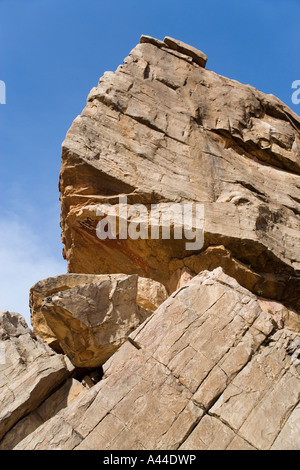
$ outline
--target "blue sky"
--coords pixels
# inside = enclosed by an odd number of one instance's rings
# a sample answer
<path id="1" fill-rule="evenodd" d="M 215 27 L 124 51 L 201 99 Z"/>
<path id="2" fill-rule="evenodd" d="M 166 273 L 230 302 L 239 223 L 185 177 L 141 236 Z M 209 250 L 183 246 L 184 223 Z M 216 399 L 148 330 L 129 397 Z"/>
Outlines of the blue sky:
<path id="1" fill-rule="evenodd" d="M 0 79 L 6 83 L 6 105 L 0 105 L 0 258 L 0 308 L 21 312 L 29 321 L 28 290 L 32 284 L 45 277 L 66 272 L 66 262 L 62 259 L 60 238 L 58 181 L 60 166 L 60 147 L 65 135 L 73 120 L 83 109 L 89 92 L 106 70 L 114 71 L 139 41 L 141 34 L 146 34 L 162 39 L 167 35 L 180 39 L 202 50 L 208 57 L 207 67 L 222 75 L 250 84 L 267 93 L 273 93 L 299 114 L 300 106 L 291 103 L 292 81 L 300 79 L 299 47 L 300 43 L 300 0 L 225 1 L 177 0 L 108 0 L 0 0 Z"/>

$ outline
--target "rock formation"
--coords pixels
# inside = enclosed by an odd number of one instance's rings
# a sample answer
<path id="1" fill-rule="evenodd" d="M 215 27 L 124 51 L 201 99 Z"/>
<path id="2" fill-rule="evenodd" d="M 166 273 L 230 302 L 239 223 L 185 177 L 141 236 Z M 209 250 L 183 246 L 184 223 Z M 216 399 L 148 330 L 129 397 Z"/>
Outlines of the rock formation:
<path id="1" fill-rule="evenodd" d="M 108 449 L 260 449 L 281 448 L 300 449 L 300 439 L 296 424 L 299 414 L 300 384 L 299 361 L 292 359 L 293 344 L 300 343 L 300 335 L 286 328 L 283 322 L 279 325 L 276 316 L 263 310 L 257 298 L 218 268 L 212 272 L 205 271 L 173 294 L 131 336 L 131 340 L 123 344 L 104 366 L 104 377 L 100 382 L 22 441 L 16 449 Z"/>
<path id="2" fill-rule="evenodd" d="M 0 315 L 0 339 L 4 360 L 0 361 L 0 395 L 1 407 L 0 416 L 0 448 L 6 448 L 9 442 L 14 444 L 18 442 L 17 437 L 21 439 L 38 426 L 45 421 L 39 414 L 32 414 L 50 395 L 65 383 L 74 371 L 74 367 L 67 357 L 57 354 L 43 342 L 35 338 L 23 319 L 19 314 L 3 311 Z M 12 428 L 9 438 L 7 434 Z M 6 435 L 5 441 L 1 440 Z"/>
<path id="3" fill-rule="evenodd" d="M 140 43 L 129 55 L 115 73 L 106 72 L 89 94 L 86 107 L 70 128 L 62 147 L 62 165 L 60 181 L 64 251 L 70 272 L 87 273 L 116 273 L 137 274 L 162 282 L 171 293 L 172 276 L 179 269 L 188 268 L 194 275 L 206 269 L 211 270 L 221 265 L 226 273 L 237 279 L 240 284 L 257 294 L 281 301 L 299 309 L 299 285 L 300 254 L 299 250 L 300 178 L 300 118 L 277 98 L 260 92 L 254 88 L 223 77 L 205 68 L 205 56 L 198 50 L 199 61 L 195 60 L 196 51 L 177 41 L 167 39 L 163 42 L 143 36 Z M 200 203 L 204 205 L 204 246 L 201 250 L 187 251 L 183 240 L 129 239 L 99 239 L 96 234 L 99 210 L 106 214 L 109 210 L 108 205 L 119 207 L 119 196 L 126 196 L 129 207 L 134 204 Z"/>
<path id="4" fill-rule="evenodd" d="M 47 323 L 56 337 L 62 349 L 70 358 L 73 364 L 78 367 L 94 367 L 101 366 L 118 348 L 125 340 L 127 336 L 139 326 L 152 312 L 142 308 L 136 304 L 137 292 L 137 275 L 130 275 L 116 280 L 85 284 L 53 295 L 45 299 L 42 304 L 42 309 Z"/>
<path id="5" fill-rule="evenodd" d="M 41 280 L 30 289 L 31 318 L 35 333 L 58 352 L 63 352 L 69 356 L 75 366 L 93 368 L 101 365 L 112 355 L 125 340 L 128 335 L 140 324 L 168 297 L 166 289 L 158 282 L 133 275 L 129 276 L 120 274 L 112 275 L 99 275 L 67 274 Z"/>
<path id="6" fill-rule="evenodd" d="M 0 417 L 0 449 L 36 450 L 47 449 L 127 450 L 300 449 L 300 119 L 281 100 L 207 70 L 205 53 L 168 36 L 163 41 L 143 35 L 139 43 L 114 73 L 107 71 L 89 95 L 85 109 L 74 121 L 62 146 L 62 165 L 60 177 L 62 240 L 69 273 L 38 281 L 30 290 L 32 333 L 19 315 L 6 312 L 0 314 L 0 391 L 2 406 Z M 190 242 L 199 232 L 201 236 L 196 244 Z M 176 212 L 175 207 L 185 207 L 184 213 Z"/>

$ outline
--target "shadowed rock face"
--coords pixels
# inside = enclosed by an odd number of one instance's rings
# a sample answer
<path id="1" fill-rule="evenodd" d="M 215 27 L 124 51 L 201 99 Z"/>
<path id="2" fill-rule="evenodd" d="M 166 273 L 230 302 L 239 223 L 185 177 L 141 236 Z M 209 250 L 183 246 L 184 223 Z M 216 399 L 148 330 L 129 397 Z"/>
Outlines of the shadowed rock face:
<path id="1" fill-rule="evenodd" d="M 86 107 L 73 123 L 62 146 L 62 166 L 60 178 L 62 239 L 69 272 L 97 274 L 102 273 L 135 273 L 161 282 L 172 292 L 177 270 L 188 269 L 192 275 L 221 266 L 225 272 L 254 293 L 279 300 L 299 310 L 300 276 L 300 118 L 273 95 L 266 95 L 251 87 L 223 77 L 205 68 L 206 55 L 170 37 L 163 42 L 143 35 L 140 44 L 136 46 L 115 73 L 106 72 L 89 94 Z M 127 196 L 128 204 L 142 203 L 147 205 L 178 202 L 183 203 L 192 202 L 204 204 L 204 246 L 200 251 L 186 251 L 185 240 L 121 239 L 100 241 L 96 234 L 96 227 L 100 218 L 97 214 L 97 205 L 118 204 L 120 195 Z"/>
<path id="2" fill-rule="evenodd" d="M 180 450 L 213 449 L 299 449 L 300 445 L 298 428 L 300 391 L 299 360 L 295 350 L 299 354 L 300 334 L 290 329 L 288 312 L 284 315 L 285 308 L 277 303 L 263 301 L 242 287 L 219 268 L 211 272 L 204 271 L 170 296 L 130 337 L 103 367 L 105 375 L 101 381 L 20 443 L 15 449 L 37 450 L 42 449 L 122 450 L 147 449 Z"/>
<path id="3" fill-rule="evenodd" d="M 57 354 L 43 342 L 34 336 L 21 315 L 3 310 L 0 314 L 0 400 L 1 404 L 0 415 L 0 449 L 8 449 L 12 443 L 16 443 L 46 420 L 39 415 L 33 413 L 55 391 L 64 384 L 74 371 L 74 367 L 66 356 Z M 20 424 L 25 417 L 30 417 L 24 424 Z M 8 431 L 12 431 L 8 439 Z M 15 425 L 18 426 L 17 431 Z"/>

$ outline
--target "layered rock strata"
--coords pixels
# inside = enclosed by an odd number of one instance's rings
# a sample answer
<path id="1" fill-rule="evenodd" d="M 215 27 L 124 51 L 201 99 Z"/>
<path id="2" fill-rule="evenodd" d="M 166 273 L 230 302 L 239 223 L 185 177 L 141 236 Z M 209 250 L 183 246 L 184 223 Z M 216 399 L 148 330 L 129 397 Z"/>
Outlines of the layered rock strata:
<path id="1" fill-rule="evenodd" d="M 7 312 L 0 313 L 0 449 L 165 450 L 200 450 L 300 449 L 300 158 L 300 118 L 278 99 L 206 69 L 207 56 L 197 49 L 173 38 L 157 39 L 142 35 L 140 42 L 113 74 L 107 71 L 89 95 L 85 109 L 74 121 L 62 146 L 62 165 L 60 177 L 62 238 L 69 273 L 40 281 L 29 291 L 33 334 L 19 315 Z"/>
<path id="2" fill-rule="evenodd" d="M 115 72 L 106 72 L 89 94 L 86 107 L 73 123 L 62 146 L 62 165 L 60 181 L 64 251 L 70 272 L 97 274 L 102 273 L 134 273 L 162 282 L 171 293 L 174 286 L 172 279 L 178 269 L 188 269 L 193 276 L 205 269 L 211 270 L 221 265 L 225 272 L 254 293 L 283 302 L 289 306 L 300 309 L 299 296 L 300 242 L 299 238 L 300 196 L 300 118 L 277 98 L 219 75 L 205 68 L 206 55 L 170 37 L 163 42 L 144 35 L 141 40 Z M 105 216 L 113 206 L 118 211 L 121 196 L 127 198 L 129 210 L 136 204 L 144 204 L 149 210 L 154 203 L 163 209 L 164 205 L 191 203 L 204 205 L 204 246 L 194 251 L 187 250 L 184 239 L 165 240 L 152 238 L 124 239 L 117 233 L 114 239 L 99 240 L 96 231 L 100 219 L 99 210 Z"/>

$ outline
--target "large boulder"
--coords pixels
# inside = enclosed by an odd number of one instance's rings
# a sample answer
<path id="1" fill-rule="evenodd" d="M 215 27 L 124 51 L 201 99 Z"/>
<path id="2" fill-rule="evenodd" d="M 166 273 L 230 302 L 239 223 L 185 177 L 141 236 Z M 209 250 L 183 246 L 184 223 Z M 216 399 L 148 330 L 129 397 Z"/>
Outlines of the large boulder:
<path id="1" fill-rule="evenodd" d="M 187 269 L 194 275 L 205 269 L 211 270 L 221 265 L 227 274 L 237 279 L 242 285 L 258 295 L 263 295 L 299 309 L 300 283 L 300 236 L 299 225 L 300 203 L 300 118 L 277 98 L 219 75 L 205 68 L 206 55 L 170 37 L 162 41 L 144 35 L 140 42 L 114 73 L 106 72 L 97 86 L 90 91 L 84 111 L 74 121 L 62 146 L 62 165 L 60 177 L 61 205 L 61 224 L 63 232 L 64 252 L 70 272 L 97 274 L 121 272 L 151 278 L 164 284 L 172 292 L 177 271 Z M 132 219 L 136 204 L 143 204 L 149 211 L 152 205 L 168 214 L 172 204 L 200 204 L 204 211 L 204 244 L 192 250 L 186 248 L 186 239 L 157 239 L 149 234 L 138 239 L 122 238 L 117 228 L 116 236 L 103 239 L 97 235 L 98 223 L 115 207 L 118 218 L 118 225 L 122 224 L 124 196 Z"/>
<path id="2" fill-rule="evenodd" d="M 86 284 L 107 282 L 112 283 L 116 280 L 124 278 L 124 274 L 104 275 L 73 274 L 69 273 L 47 278 L 37 282 L 30 290 L 30 298 L 31 320 L 33 328 L 33 332 L 58 352 L 62 352 L 62 348 L 59 342 L 58 337 L 50 328 L 49 323 L 56 323 L 55 319 L 51 315 L 48 323 L 45 317 L 49 317 L 49 301 L 47 304 L 48 308 L 47 310 L 48 314 L 44 312 L 42 306 L 44 299 L 73 288 L 86 285 L 83 289 L 79 289 L 82 301 L 82 295 L 90 290 Z M 168 297 L 167 289 L 160 283 L 147 278 L 138 277 L 136 286 L 135 299 L 133 303 L 145 309 L 153 311 Z M 76 295 L 77 290 L 72 290 L 72 295 Z M 99 313 L 101 310 L 101 305 L 99 305 Z M 136 305 L 132 308 L 136 311 Z M 54 326 L 55 331 L 58 329 Z M 70 296 L 68 293 L 64 295 Z"/>
<path id="3" fill-rule="evenodd" d="M 265 304 L 218 268 L 211 272 L 206 271 L 195 277 L 175 292 L 130 337 L 103 367 L 105 375 L 100 382 L 17 445 L 16 449 L 40 450 L 44 449 L 121 450 L 147 449 L 180 450 L 213 449 L 300 449 L 300 438 L 298 428 L 300 390 L 299 361 L 300 335 L 285 324 L 285 317 L 276 315 L 280 310 L 279 305 Z"/>
<path id="4" fill-rule="evenodd" d="M 48 328 L 47 340 L 54 338 L 58 342 L 59 346 L 70 359 L 75 366 L 83 368 L 93 368 L 101 366 L 123 343 L 133 330 L 137 328 L 153 311 L 146 307 L 155 308 L 155 304 L 164 300 L 167 296 L 165 289 L 156 282 L 145 280 L 140 283 L 140 289 L 137 275 L 120 275 L 116 276 L 95 276 L 91 276 L 88 283 L 78 284 L 77 286 L 60 290 L 45 298 L 41 301 L 40 310 L 37 310 L 39 322 L 34 331 L 43 333 Z M 56 279 L 57 286 L 63 282 L 70 282 L 67 274 L 64 278 Z M 33 287 L 31 291 L 32 295 L 36 294 L 38 287 Z M 44 285 L 49 285 L 49 281 L 44 281 Z M 158 293 L 162 294 L 160 298 L 156 298 Z M 76 276 L 72 276 L 73 280 L 76 281 Z M 144 304 L 145 308 L 137 303 Z"/>

